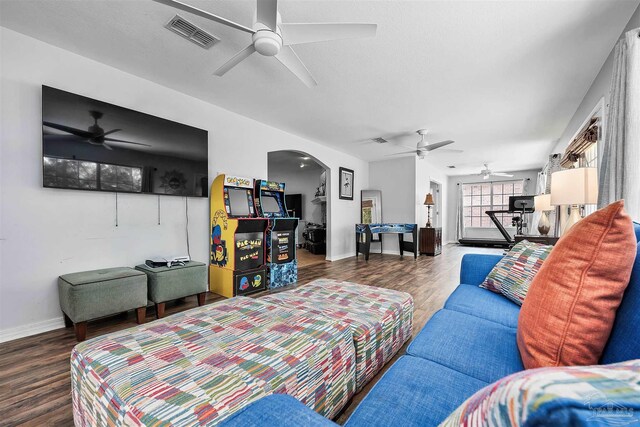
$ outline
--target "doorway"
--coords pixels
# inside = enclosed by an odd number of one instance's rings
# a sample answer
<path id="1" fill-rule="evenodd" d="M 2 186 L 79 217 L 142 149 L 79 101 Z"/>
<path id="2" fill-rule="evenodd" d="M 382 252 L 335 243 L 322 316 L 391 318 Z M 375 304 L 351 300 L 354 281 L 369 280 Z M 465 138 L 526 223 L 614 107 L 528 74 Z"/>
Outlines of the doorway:
<path id="1" fill-rule="evenodd" d="M 431 211 L 431 221 L 432 227 L 437 228 L 442 226 L 442 185 L 438 181 L 430 180 L 430 187 L 429 192 L 433 195 L 434 201 L 434 205 Z"/>
<path id="2" fill-rule="evenodd" d="M 299 218 L 299 223 L 296 238 L 298 264 L 300 268 L 322 263 L 327 259 L 328 251 L 329 222 L 327 217 L 328 209 L 328 195 L 329 191 L 328 178 L 329 172 L 327 168 L 313 157 L 303 152 L 285 150 L 268 153 L 267 164 L 267 170 L 268 180 L 285 183 L 285 194 L 287 209 L 290 215 Z"/>

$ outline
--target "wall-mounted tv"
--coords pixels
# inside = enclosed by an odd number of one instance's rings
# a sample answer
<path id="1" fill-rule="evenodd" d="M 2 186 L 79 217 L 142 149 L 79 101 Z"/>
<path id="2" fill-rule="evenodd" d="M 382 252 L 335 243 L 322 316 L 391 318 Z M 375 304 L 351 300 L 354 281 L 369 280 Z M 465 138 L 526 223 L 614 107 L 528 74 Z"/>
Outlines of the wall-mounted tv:
<path id="1" fill-rule="evenodd" d="M 43 186 L 52 188 L 204 197 L 208 197 L 208 135 L 207 131 L 43 85 L 42 89 L 43 171 Z"/>

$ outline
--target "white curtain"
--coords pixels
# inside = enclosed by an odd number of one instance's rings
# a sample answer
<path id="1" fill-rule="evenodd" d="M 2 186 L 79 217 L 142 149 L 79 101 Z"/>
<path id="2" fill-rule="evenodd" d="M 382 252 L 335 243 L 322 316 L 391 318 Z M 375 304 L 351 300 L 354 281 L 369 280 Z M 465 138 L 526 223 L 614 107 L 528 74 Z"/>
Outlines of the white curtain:
<path id="1" fill-rule="evenodd" d="M 456 240 L 462 239 L 464 236 L 464 223 L 463 200 L 463 188 L 462 184 L 457 184 L 457 205 L 456 228 Z"/>
<path id="2" fill-rule="evenodd" d="M 599 177 L 599 195 L 598 206 L 602 207 L 618 199 L 625 199 L 626 210 L 634 220 L 640 220 L 640 29 L 635 29 L 626 33 L 615 47 L 613 76 L 611 86 L 604 147 Z"/>

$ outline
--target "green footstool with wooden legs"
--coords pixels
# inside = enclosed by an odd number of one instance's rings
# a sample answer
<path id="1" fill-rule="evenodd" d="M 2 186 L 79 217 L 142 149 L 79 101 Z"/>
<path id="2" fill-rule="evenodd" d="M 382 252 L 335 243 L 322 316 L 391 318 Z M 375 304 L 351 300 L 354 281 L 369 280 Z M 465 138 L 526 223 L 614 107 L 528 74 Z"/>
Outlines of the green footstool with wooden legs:
<path id="1" fill-rule="evenodd" d="M 136 309 L 138 324 L 144 323 L 147 303 L 147 277 L 144 273 L 128 267 L 119 267 L 90 271 L 80 272 L 63 275 L 58 278 L 58 285 L 60 305 L 64 315 L 66 327 L 74 326 L 77 340 L 82 341 L 86 339 L 87 321 Z"/>
<path id="2" fill-rule="evenodd" d="M 207 279 L 207 266 L 201 262 L 191 261 L 182 266 L 162 267 L 152 268 L 144 264 L 134 267 L 138 270 L 145 273 L 148 277 L 148 299 L 155 303 L 157 319 L 164 316 L 166 302 L 190 296 L 196 295 L 199 307 L 204 304 L 208 288 Z"/>

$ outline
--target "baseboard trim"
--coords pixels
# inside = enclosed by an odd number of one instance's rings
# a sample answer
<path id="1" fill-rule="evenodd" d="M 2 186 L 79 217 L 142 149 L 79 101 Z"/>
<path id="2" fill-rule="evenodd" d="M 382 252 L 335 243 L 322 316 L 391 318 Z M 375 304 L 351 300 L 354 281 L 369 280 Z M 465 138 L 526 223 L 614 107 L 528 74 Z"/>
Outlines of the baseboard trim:
<path id="1" fill-rule="evenodd" d="M 57 329 L 64 328 L 64 317 L 59 317 L 53 319 L 37 322 L 0 331 L 0 343 L 6 342 L 49 331 Z"/>
<path id="2" fill-rule="evenodd" d="M 330 256 L 332 257 L 328 260 L 332 262 L 352 257 L 355 255 L 352 253 L 345 253 L 347 254 L 342 254 L 334 256 Z"/>

